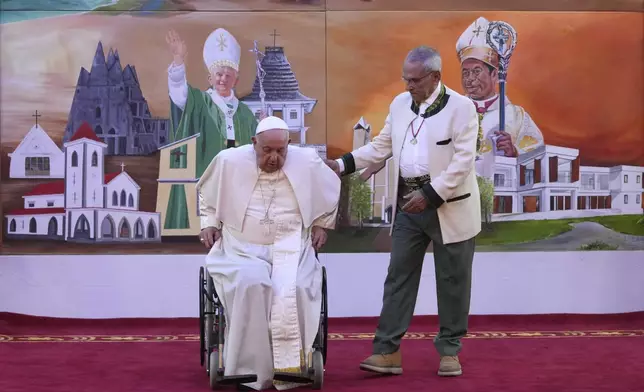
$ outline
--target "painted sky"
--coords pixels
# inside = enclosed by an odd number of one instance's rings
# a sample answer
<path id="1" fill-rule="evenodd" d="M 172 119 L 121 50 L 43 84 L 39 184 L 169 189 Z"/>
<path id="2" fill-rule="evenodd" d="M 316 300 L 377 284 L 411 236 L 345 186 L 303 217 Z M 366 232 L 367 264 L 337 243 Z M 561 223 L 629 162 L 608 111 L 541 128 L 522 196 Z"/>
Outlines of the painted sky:
<path id="1" fill-rule="evenodd" d="M 642 15 L 634 13 L 554 13 L 498 12 L 494 13 L 446 12 L 336 12 L 328 14 L 327 25 L 328 67 L 328 143 L 331 151 L 338 153 L 351 148 L 351 127 L 363 115 L 377 133 L 382 125 L 391 99 L 405 88 L 401 80 L 401 66 L 408 50 L 422 44 L 436 47 L 442 53 L 444 82 L 457 91 L 462 91 L 455 44 L 462 31 L 479 16 L 509 22 L 518 32 L 518 45 L 511 60 L 507 89 L 510 101 L 525 108 L 542 131 L 547 144 L 579 148 L 583 163 L 601 165 L 624 164 L 644 165 L 644 48 Z"/>
<path id="2" fill-rule="evenodd" d="M 224 27 L 236 36 L 243 48 L 239 97 L 249 92 L 255 76 L 254 60 L 249 50 L 255 38 L 261 47 L 272 44 L 271 31 L 278 29 L 277 45 L 283 45 L 305 95 L 319 99 L 314 111 L 306 120 L 310 130 L 308 141 L 312 143 L 328 143 L 331 157 L 347 151 L 352 147 L 352 126 L 363 115 L 377 132 L 384 119 L 389 103 L 404 87 L 400 80 L 401 64 L 408 50 L 420 43 L 435 46 L 443 54 L 444 80 L 453 89 L 461 91 L 455 43 L 462 31 L 479 16 L 507 21 L 517 29 L 519 42 L 511 62 L 507 93 L 512 102 L 525 108 L 543 132 L 548 144 L 580 148 L 583 163 L 600 165 L 629 164 L 644 165 L 644 61 L 642 16 L 634 13 L 406 12 L 321 12 L 200 13 L 160 13 L 155 16 L 137 17 L 125 14 L 95 14 L 73 15 L 6 24 L 0 37 L 1 102 L 1 138 L 4 145 L 16 145 L 33 125 L 32 113 L 36 110 L 43 114 L 40 121 L 57 142 L 62 136 L 80 67 L 90 68 L 98 40 L 102 41 L 106 52 L 111 48 L 118 49 L 122 64 L 134 64 L 154 116 L 168 116 L 167 67 L 171 59 L 164 40 L 168 28 L 175 28 L 188 43 L 188 81 L 197 87 L 206 88 L 206 74 L 202 60 L 202 49 L 205 38 L 217 27 Z"/>
<path id="3" fill-rule="evenodd" d="M 240 43 L 242 52 L 238 98 L 249 93 L 255 78 L 255 60 L 250 50 L 255 39 L 261 48 L 273 44 L 272 32 L 276 28 L 279 35 L 276 40 L 277 46 L 284 46 L 286 54 L 298 79 L 302 93 L 319 101 L 307 120 L 311 130 L 309 143 L 324 143 L 326 138 L 326 101 L 324 13 L 249 13 L 239 12 L 217 13 L 165 13 L 143 17 L 124 14 L 95 14 L 71 15 L 13 23 L 3 26 L 3 33 L 0 38 L 2 84 L 0 105 L 2 144 L 16 145 L 33 125 L 32 113 L 36 110 L 43 114 L 40 120 L 45 130 L 58 141 L 62 138 L 81 67 L 90 70 L 98 42 L 102 42 L 106 57 L 110 48 L 118 50 L 122 66 L 129 64 L 136 68 L 143 93 L 147 100 L 153 116 L 166 118 L 169 114 L 167 70 L 172 58 L 165 41 L 168 29 L 175 29 L 188 45 L 187 79 L 192 86 L 202 89 L 208 88 L 206 67 L 203 62 L 203 45 L 209 34 L 218 27 L 228 29 Z"/>

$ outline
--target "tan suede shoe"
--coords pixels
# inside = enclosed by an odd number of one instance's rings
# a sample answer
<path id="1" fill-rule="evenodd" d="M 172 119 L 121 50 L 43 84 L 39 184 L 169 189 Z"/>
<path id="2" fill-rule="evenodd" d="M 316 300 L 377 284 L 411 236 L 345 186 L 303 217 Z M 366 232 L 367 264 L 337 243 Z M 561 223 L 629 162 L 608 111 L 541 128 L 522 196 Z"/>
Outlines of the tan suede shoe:
<path id="1" fill-rule="evenodd" d="M 361 370 L 373 372 L 381 374 L 389 374 L 398 375 L 402 374 L 402 363 L 400 349 L 396 352 L 391 354 L 374 354 L 363 361 L 360 365 Z"/>
<path id="2" fill-rule="evenodd" d="M 441 358 L 438 373 L 438 375 L 443 377 L 458 376 L 462 375 L 462 369 L 461 365 L 457 356 L 443 356 Z"/>

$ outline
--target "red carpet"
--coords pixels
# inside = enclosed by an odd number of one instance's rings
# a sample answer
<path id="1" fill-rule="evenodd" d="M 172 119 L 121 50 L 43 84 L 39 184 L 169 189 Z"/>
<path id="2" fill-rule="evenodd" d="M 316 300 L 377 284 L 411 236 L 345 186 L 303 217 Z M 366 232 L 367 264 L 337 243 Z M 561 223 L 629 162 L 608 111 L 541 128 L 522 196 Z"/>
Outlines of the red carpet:
<path id="1" fill-rule="evenodd" d="M 435 375 L 438 358 L 431 343 L 432 332 L 436 330 L 436 319 L 432 317 L 419 317 L 415 319 L 410 333 L 402 345 L 404 374 L 398 377 L 380 377 L 361 372 L 357 365 L 370 351 L 370 343 L 376 319 L 331 319 L 330 326 L 329 359 L 327 365 L 324 390 L 335 392 L 428 391 L 525 392 L 642 391 L 644 383 L 644 312 L 618 315 L 594 316 L 472 316 L 471 321 L 471 334 L 464 342 L 465 347 L 461 357 L 465 374 L 460 378 L 442 379 Z M 90 391 L 95 392 L 188 392 L 209 390 L 207 377 L 198 360 L 197 321 L 193 319 L 149 320 L 80 320 L 48 319 L 0 313 L 0 392 Z"/>

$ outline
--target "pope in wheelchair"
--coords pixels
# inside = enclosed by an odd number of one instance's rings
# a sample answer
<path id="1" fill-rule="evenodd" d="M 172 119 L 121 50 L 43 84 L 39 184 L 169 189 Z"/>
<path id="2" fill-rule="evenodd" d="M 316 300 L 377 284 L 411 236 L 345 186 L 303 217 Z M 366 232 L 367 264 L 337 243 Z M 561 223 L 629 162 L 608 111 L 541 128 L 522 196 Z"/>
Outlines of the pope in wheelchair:
<path id="1" fill-rule="evenodd" d="M 326 241 L 326 229 L 334 229 L 340 194 L 340 179 L 319 157 L 315 149 L 290 145 L 288 125 L 278 117 L 268 117 L 259 122 L 252 144 L 224 150 L 217 155 L 204 172 L 197 185 L 202 228 L 200 239 L 210 250 L 199 276 L 201 335 L 201 362 L 206 361 L 212 390 L 223 384 L 238 384 L 240 389 L 259 390 L 271 388 L 282 390 L 313 383 L 313 389 L 321 389 L 326 355 L 326 277 L 324 269 L 317 259 L 317 251 Z"/>

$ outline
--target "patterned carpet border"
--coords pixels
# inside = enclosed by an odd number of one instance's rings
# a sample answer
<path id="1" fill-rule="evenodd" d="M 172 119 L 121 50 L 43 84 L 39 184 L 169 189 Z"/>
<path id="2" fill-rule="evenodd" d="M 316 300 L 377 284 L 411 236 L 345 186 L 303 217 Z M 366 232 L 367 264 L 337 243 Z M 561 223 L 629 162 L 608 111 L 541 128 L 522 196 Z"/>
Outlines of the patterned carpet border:
<path id="1" fill-rule="evenodd" d="M 168 335 L 127 335 L 0 335 L 0 343 L 66 343 L 141 343 L 164 342 L 194 342 L 199 341 L 199 335 L 194 334 Z M 596 331 L 532 331 L 510 332 L 470 332 L 465 339 L 541 339 L 564 338 L 591 338 L 644 337 L 644 330 L 598 330 Z M 329 333 L 328 339 L 335 341 L 371 341 L 374 337 L 373 333 Z M 405 340 L 432 340 L 436 333 L 424 333 L 412 332 L 405 335 Z"/>

